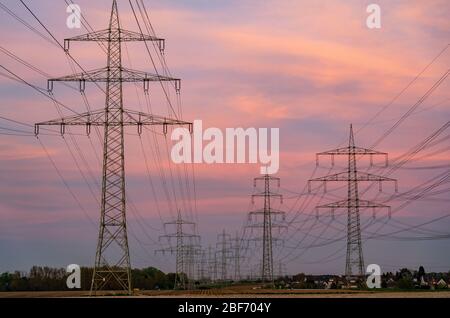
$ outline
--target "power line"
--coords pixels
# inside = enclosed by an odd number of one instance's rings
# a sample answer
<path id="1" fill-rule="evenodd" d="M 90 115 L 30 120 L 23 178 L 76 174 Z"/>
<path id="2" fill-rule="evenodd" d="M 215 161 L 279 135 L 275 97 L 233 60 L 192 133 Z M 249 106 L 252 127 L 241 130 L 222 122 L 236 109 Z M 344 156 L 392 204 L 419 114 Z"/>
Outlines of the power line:
<path id="1" fill-rule="evenodd" d="M 178 80 L 122 68 L 121 42 L 126 41 L 160 40 L 149 36 L 139 35 L 121 28 L 118 13 L 117 2 L 114 0 L 108 29 L 87 34 L 65 40 L 68 46 L 70 41 L 108 41 L 108 66 L 102 69 L 49 80 L 50 88 L 54 81 L 75 81 L 80 83 L 80 91 L 84 91 L 85 82 L 106 82 L 106 104 L 105 109 L 97 110 L 78 115 L 35 124 L 37 134 L 40 126 L 59 126 L 63 135 L 67 126 L 85 126 L 88 134 L 91 126 L 103 126 L 105 130 L 104 136 L 103 173 L 101 204 L 101 214 L 99 234 L 94 272 L 92 280 L 91 293 L 107 288 L 109 283 L 115 283 L 117 287 L 126 291 L 131 295 L 131 273 L 126 221 L 126 204 L 124 157 L 124 126 L 135 126 L 141 135 L 143 125 L 160 125 L 166 130 L 168 125 L 190 125 L 190 123 L 159 116 L 124 109 L 122 95 L 122 82 L 144 81 L 144 90 L 148 81 Z M 108 253 L 115 249 L 119 252 L 118 257 L 113 257 Z"/>

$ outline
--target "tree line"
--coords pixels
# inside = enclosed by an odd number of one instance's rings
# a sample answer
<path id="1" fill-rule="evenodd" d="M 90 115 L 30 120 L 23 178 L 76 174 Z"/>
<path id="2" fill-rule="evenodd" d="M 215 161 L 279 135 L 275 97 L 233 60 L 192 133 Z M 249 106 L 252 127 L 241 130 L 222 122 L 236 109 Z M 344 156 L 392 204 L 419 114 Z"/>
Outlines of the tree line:
<path id="1" fill-rule="evenodd" d="M 66 281 L 70 273 L 67 273 L 65 268 L 55 268 L 44 266 L 33 266 L 28 273 L 16 271 L 12 273 L 5 272 L 0 275 L 0 291 L 56 291 L 69 290 L 66 285 Z M 133 288 L 138 288 L 143 290 L 160 289 L 173 289 L 175 280 L 175 273 L 170 273 L 166 274 L 154 267 L 148 267 L 141 269 L 132 269 L 132 284 Z M 90 290 L 93 268 L 87 267 L 81 267 L 81 290 Z M 114 289 L 118 286 L 111 285 L 105 287 L 108 289 Z"/>

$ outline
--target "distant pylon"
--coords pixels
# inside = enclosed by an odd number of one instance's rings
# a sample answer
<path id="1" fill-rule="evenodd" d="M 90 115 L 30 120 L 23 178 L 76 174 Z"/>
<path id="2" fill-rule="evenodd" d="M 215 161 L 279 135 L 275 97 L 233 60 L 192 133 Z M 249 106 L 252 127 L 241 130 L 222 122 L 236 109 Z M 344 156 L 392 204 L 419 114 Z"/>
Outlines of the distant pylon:
<path id="1" fill-rule="evenodd" d="M 234 261 L 234 281 L 238 282 L 241 278 L 240 266 L 241 260 L 241 240 L 237 232 L 236 235 L 234 239 L 233 240 L 233 246 L 232 244 L 233 254 L 232 258 Z"/>
<path id="2" fill-rule="evenodd" d="M 208 274 L 209 278 L 211 281 L 215 281 L 216 279 L 216 267 L 217 269 L 216 260 L 216 254 L 213 250 L 211 246 L 209 246 L 208 249 Z"/>
<path id="3" fill-rule="evenodd" d="M 190 244 L 184 249 L 186 250 L 185 259 L 185 264 L 188 281 L 187 279 L 187 287 L 188 289 L 192 289 L 196 286 L 193 284 L 196 278 L 195 267 L 198 262 L 198 256 L 200 255 L 201 249 L 200 245 L 198 244 Z"/>
<path id="4" fill-rule="evenodd" d="M 286 265 L 280 260 L 277 265 L 278 265 L 277 271 L 277 275 L 280 279 L 281 278 L 285 277 L 287 273 L 286 272 Z"/>
<path id="5" fill-rule="evenodd" d="M 78 82 L 80 91 L 84 94 L 86 82 L 106 82 L 106 100 L 104 109 L 96 110 L 59 119 L 35 124 L 35 134 L 39 134 L 39 127 L 46 125 L 59 125 L 63 135 L 67 126 L 86 126 L 86 131 L 88 135 L 92 126 L 104 126 L 103 165 L 102 180 L 101 213 L 96 255 L 91 287 L 91 294 L 95 294 L 97 290 L 108 288 L 120 288 L 130 294 L 132 293 L 131 281 L 130 258 L 127 233 L 126 210 L 125 174 L 124 163 L 125 159 L 124 150 L 124 126 L 135 126 L 141 135 L 143 125 L 162 125 L 165 133 L 168 125 L 192 125 L 181 120 L 160 117 L 131 110 L 124 109 L 122 87 L 123 82 L 143 82 L 144 91 L 148 91 L 148 82 L 159 81 L 173 81 L 178 95 L 180 84 L 179 79 L 129 69 L 122 66 L 121 42 L 138 41 L 152 41 L 158 44 L 162 52 L 164 40 L 156 37 L 122 29 L 120 25 L 117 2 L 113 0 L 108 29 L 98 31 L 64 40 L 64 49 L 69 50 L 70 41 L 81 41 L 107 42 L 107 66 L 99 69 L 48 80 L 48 91 L 52 91 L 54 82 Z"/>
<path id="6" fill-rule="evenodd" d="M 217 238 L 216 255 L 218 254 L 217 258 L 217 262 L 221 262 L 218 268 L 220 270 L 220 274 L 219 278 L 222 282 L 228 280 L 228 269 L 229 261 L 232 256 L 232 251 L 231 238 L 229 234 L 228 235 L 224 229 L 221 234 L 219 234 Z"/>
<path id="7" fill-rule="evenodd" d="M 254 178 L 254 187 L 256 188 L 258 181 L 264 181 L 264 191 L 252 195 L 252 202 L 254 203 L 254 197 L 260 197 L 264 199 L 264 203 L 263 208 L 250 212 L 249 213 L 249 221 L 256 219 L 260 216 L 262 216 L 262 223 L 251 223 L 246 227 L 253 228 L 262 228 L 263 230 L 262 238 L 257 238 L 254 240 L 262 240 L 262 248 L 261 273 L 261 278 L 263 282 L 268 282 L 273 284 L 274 280 L 273 251 L 273 242 L 277 240 L 277 239 L 273 237 L 273 229 L 278 228 L 279 229 L 285 227 L 284 223 L 285 219 L 285 212 L 272 208 L 272 198 L 277 198 L 282 202 L 282 195 L 271 191 L 271 182 L 276 181 L 279 188 L 280 184 L 280 178 L 273 177 L 267 174 L 263 175 L 265 176 Z"/>
<path id="8" fill-rule="evenodd" d="M 213 264 L 213 280 L 215 281 L 219 280 L 218 271 L 218 264 L 217 251 L 214 251 Z"/>
<path id="9" fill-rule="evenodd" d="M 390 207 L 382 204 L 360 199 L 358 189 L 358 182 L 362 181 L 379 182 L 379 190 L 381 191 L 382 181 L 391 181 L 395 182 L 395 189 L 397 192 L 397 183 L 395 179 L 385 177 L 358 171 L 356 161 L 358 156 L 370 155 L 371 166 L 373 163 L 372 157 L 375 155 L 381 155 L 385 157 L 385 166 L 388 166 L 388 154 L 383 152 L 357 147 L 355 145 L 353 130 L 352 125 L 350 125 L 350 133 L 348 147 L 340 148 L 316 154 L 316 163 L 319 164 L 319 156 L 324 155 L 330 155 L 332 160 L 332 165 L 334 165 L 334 155 L 344 155 L 348 157 L 348 164 L 347 171 L 309 180 L 308 185 L 309 192 L 311 189 L 311 182 L 319 181 L 323 183 L 326 192 L 326 182 L 333 181 L 347 182 L 347 199 L 323 205 L 317 206 L 317 209 L 324 208 L 328 208 L 332 210 L 343 208 L 347 209 L 347 246 L 345 275 L 348 277 L 357 276 L 361 277 L 365 275 L 364 263 L 361 239 L 360 208 L 387 208 L 390 216 Z"/>
<path id="10" fill-rule="evenodd" d="M 190 283 L 193 278 L 192 274 L 193 259 L 195 250 L 199 249 L 199 243 L 200 237 L 195 234 L 195 223 L 186 221 L 182 219 L 181 211 L 178 211 L 178 215 L 175 221 L 163 223 L 165 228 L 176 226 L 176 233 L 170 233 L 160 236 L 160 240 L 167 240 L 169 247 L 157 250 L 156 253 L 164 253 L 168 252 L 172 254 L 176 253 L 176 271 L 174 289 L 186 289 L 187 287 L 191 287 Z M 171 244 L 173 239 L 176 239 L 176 245 L 174 248 Z M 191 227 L 190 231 L 185 230 L 186 225 L 187 226 Z"/>
<path id="11" fill-rule="evenodd" d="M 199 252 L 199 256 L 200 258 L 197 263 L 197 267 L 198 271 L 197 275 L 199 280 L 201 281 L 205 281 L 209 279 L 208 266 L 207 267 L 208 261 L 207 254 L 206 250 L 202 250 Z"/>

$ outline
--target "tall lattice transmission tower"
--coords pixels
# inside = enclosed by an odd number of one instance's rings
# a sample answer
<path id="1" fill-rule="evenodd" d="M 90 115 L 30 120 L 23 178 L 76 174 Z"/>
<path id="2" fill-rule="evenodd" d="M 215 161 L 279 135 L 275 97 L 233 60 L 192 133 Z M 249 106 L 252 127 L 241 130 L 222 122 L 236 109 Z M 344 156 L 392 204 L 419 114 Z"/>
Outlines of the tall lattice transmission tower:
<path id="1" fill-rule="evenodd" d="M 335 156 L 347 156 L 348 160 L 347 171 L 312 179 L 308 181 L 308 188 L 311 192 L 311 182 L 323 182 L 325 192 L 326 190 L 326 183 L 331 181 L 336 182 L 347 182 L 347 199 L 315 207 L 319 209 L 325 208 L 330 209 L 334 212 L 335 209 L 347 209 L 347 248 L 345 273 L 346 277 L 359 276 L 361 277 L 365 275 L 364 262 L 361 239 L 361 233 L 360 210 L 368 208 L 376 209 L 379 208 L 387 208 L 390 216 L 390 208 L 389 206 L 366 200 L 360 199 L 358 186 L 358 182 L 364 181 L 373 182 L 378 182 L 380 192 L 382 189 L 382 182 L 387 181 L 395 182 L 395 191 L 397 191 L 397 180 L 360 171 L 357 168 L 357 157 L 369 155 L 371 165 L 373 165 L 373 156 L 385 156 L 384 165 L 388 166 L 388 153 L 357 147 L 354 140 L 353 128 L 350 124 L 350 132 L 348 146 L 316 154 L 316 163 L 319 164 L 319 157 L 324 155 L 331 156 L 333 166 Z"/>
<path id="2" fill-rule="evenodd" d="M 91 287 L 91 294 L 95 294 L 97 290 L 108 288 L 118 288 L 132 294 L 130 260 L 127 232 L 126 211 L 124 133 L 124 126 L 135 126 L 141 135 L 143 125 L 161 125 L 166 133 L 168 125 L 190 125 L 190 123 L 175 119 L 162 117 L 135 111 L 124 108 L 122 88 L 124 82 L 142 82 L 144 91 L 148 91 L 149 83 L 162 81 L 173 82 L 177 93 L 180 89 L 180 79 L 125 68 L 122 64 L 122 42 L 139 41 L 150 41 L 158 43 L 161 52 L 164 47 L 164 40 L 151 35 L 146 35 L 121 28 L 116 0 L 113 0 L 108 29 L 97 31 L 64 40 L 64 46 L 67 51 L 71 41 L 83 41 L 106 42 L 107 46 L 107 66 L 102 68 L 62 77 L 48 80 L 48 91 L 52 91 L 54 82 L 78 82 L 80 90 L 84 94 L 85 82 L 97 83 L 102 82 L 106 83 L 106 99 L 105 108 L 58 119 L 39 123 L 35 125 L 36 136 L 39 132 L 39 127 L 46 125 L 59 125 L 63 135 L 67 126 L 85 126 L 88 135 L 92 126 L 100 126 L 104 128 L 103 143 L 103 163 L 100 222 L 97 249 Z"/>
<path id="3" fill-rule="evenodd" d="M 280 178 L 274 177 L 267 174 L 261 177 L 254 178 L 254 187 L 257 187 L 258 182 L 263 182 L 264 190 L 252 195 L 252 203 L 255 203 L 254 198 L 263 198 L 263 207 L 259 209 L 249 212 L 248 218 L 249 223 L 246 227 L 254 229 L 257 228 L 262 229 L 262 237 L 259 237 L 252 239 L 258 241 L 262 241 L 261 279 L 264 282 L 274 283 L 273 244 L 279 239 L 273 236 L 273 229 L 277 228 L 279 230 L 285 227 L 284 223 L 285 219 L 285 212 L 274 208 L 272 200 L 276 199 L 283 203 L 282 195 L 271 190 L 271 183 L 276 182 L 278 187 L 280 186 Z"/>
<path id="4" fill-rule="evenodd" d="M 193 264 L 196 251 L 200 250 L 200 236 L 196 235 L 195 222 L 190 222 L 183 219 L 180 211 L 178 211 L 178 215 L 175 221 L 163 223 L 168 234 L 160 236 L 160 240 L 166 240 L 169 246 L 155 251 L 158 253 L 166 253 L 175 254 L 176 258 L 176 271 L 174 289 L 183 289 L 190 288 L 193 277 Z M 169 227 L 175 227 L 175 232 L 169 232 Z M 175 247 L 173 244 L 173 240 L 176 240 Z"/>

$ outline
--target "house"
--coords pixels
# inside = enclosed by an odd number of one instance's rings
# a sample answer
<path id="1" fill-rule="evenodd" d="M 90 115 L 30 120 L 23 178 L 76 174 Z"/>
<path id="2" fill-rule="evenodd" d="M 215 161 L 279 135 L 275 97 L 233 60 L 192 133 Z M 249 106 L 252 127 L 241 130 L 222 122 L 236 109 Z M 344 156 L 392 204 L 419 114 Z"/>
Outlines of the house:
<path id="1" fill-rule="evenodd" d="M 429 286 L 428 282 L 425 281 L 424 276 L 421 276 L 420 283 L 420 287 L 423 287 L 421 288 Z"/>
<path id="2" fill-rule="evenodd" d="M 436 288 L 447 288 L 448 286 L 447 282 L 443 279 L 441 278 L 440 280 L 435 283 Z"/>
<path id="3" fill-rule="evenodd" d="M 358 281 L 354 279 L 351 279 L 348 281 L 347 288 L 353 289 L 357 289 L 358 287 Z"/>
<path id="4" fill-rule="evenodd" d="M 323 284 L 325 289 L 335 289 L 339 287 L 340 288 L 338 279 L 333 278 L 329 278 L 327 282 L 326 280 Z"/>
<path id="5" fill-rule="evenodd" d="M 396 283 L 394 279 L 393 278 L 389 278 L 386 282 L 386 287 L 389 288 L 395 288 L 397 284 Z"/>

